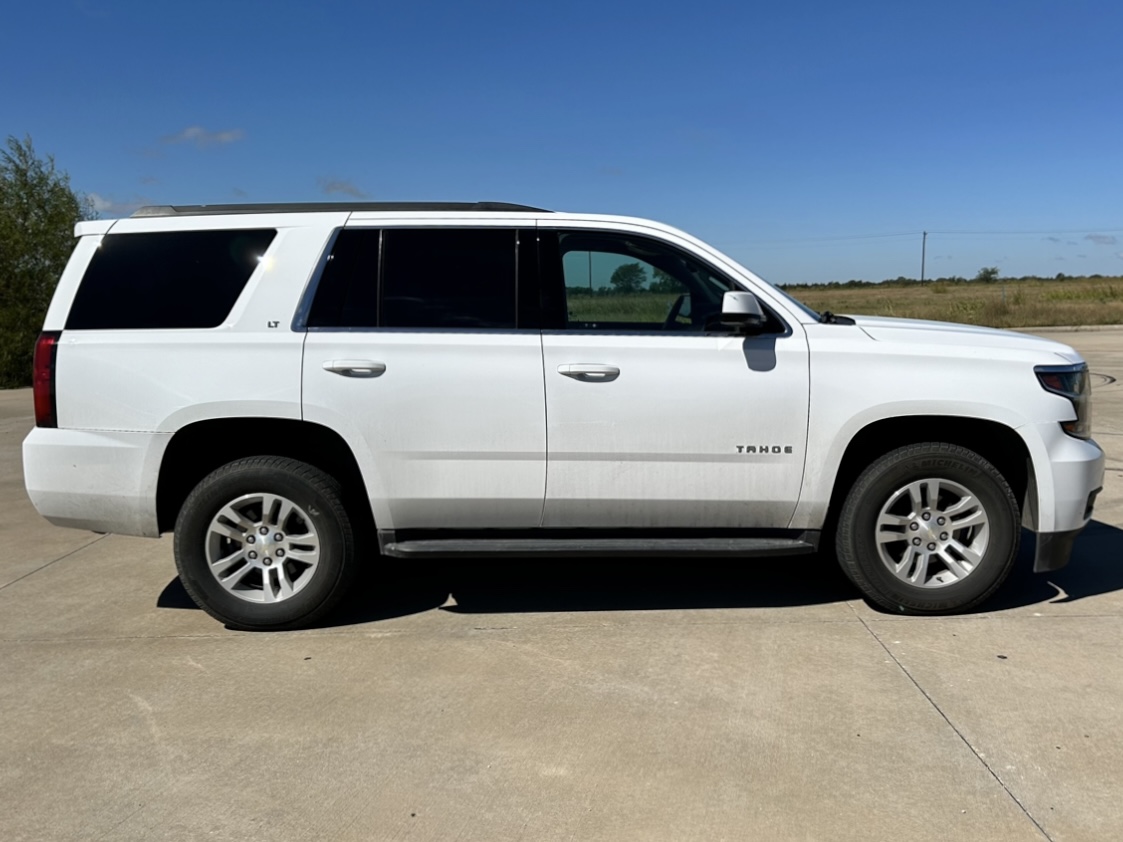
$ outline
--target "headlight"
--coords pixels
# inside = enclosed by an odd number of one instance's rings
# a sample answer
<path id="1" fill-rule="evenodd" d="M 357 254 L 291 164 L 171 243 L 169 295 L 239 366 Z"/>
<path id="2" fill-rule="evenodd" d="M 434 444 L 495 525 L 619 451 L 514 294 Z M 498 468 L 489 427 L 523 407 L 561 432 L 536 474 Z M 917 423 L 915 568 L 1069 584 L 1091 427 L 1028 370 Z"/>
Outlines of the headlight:
<path id="1" fill-rule="evenodd" d="M 1065 432 L 1077 438 L 1088 439 L 1091 434 L 1091 386 L 1086 362 L 1079 364 L 1051 366 L 1046 365 L 1038 366 L 1034 369 L 1040 383 L 1045 390 L 1069 399 L 1076 414 L 1076 420 L 1060 423 Z"/>

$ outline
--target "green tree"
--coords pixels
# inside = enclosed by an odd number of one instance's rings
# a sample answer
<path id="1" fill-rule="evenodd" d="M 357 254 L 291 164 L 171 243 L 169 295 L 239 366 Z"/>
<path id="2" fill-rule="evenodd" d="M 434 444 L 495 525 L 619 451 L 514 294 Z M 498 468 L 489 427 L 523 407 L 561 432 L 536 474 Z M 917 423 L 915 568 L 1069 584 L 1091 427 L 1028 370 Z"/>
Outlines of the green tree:
<path id="1" fill-rule="evenodd" d="M 34 344 L 55 287 L 74 245 L 73 229 L 76 222 L 94 217 L 92 202 L 71 190 L 68 174 L 57 169 L 51 155 L 42 160 L 36 154 L 29 136 L 22 141 L 9 135 L 6 149 L 0 150 L 0 389 L 30 385 Z"/>
<path id="2" fill-rule="evenodd" d="M 647 276 L 640 262 L 619 265 L 610 277 L 610 282 L 615 292 L 623 294 L 630 294 L 642 292 L 647 281 Z"/>
<path id="3" fill-rule="evenodd" d="M 998 267 L 982 267 L 974 278 L 974 282 L 987 283 L 996 283 L 1000 278 Z"/>
<path id="4" fill-rule="evenodd" d="M 654 278 L 649 287 L 650 291 L 658 293 L 672 293 L 677 294 L 685 291 L 682 283 L 681 283 L 671 275 L 663 270 L 656 267 L 653 270 Z"/>

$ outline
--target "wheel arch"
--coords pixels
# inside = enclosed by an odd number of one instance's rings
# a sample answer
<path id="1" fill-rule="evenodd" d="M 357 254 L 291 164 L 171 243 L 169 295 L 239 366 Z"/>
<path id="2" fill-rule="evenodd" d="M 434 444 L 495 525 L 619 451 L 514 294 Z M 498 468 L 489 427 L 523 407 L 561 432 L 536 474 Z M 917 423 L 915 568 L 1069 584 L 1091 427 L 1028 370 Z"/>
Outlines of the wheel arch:
<path id="1" fill-rule="evenodd" d="M 335 478 L 342 485 L 344 501 L 356 529 L 373 528 L 373 519 L 365 482 L 353 451 L 338 433 L 322 425 L 304 421 L 274 418 L 224 418 L 199 421 L 185 426 L 175 433 L 164 452 L 160 467 L 156 495 L 158 529 L 162 532 L 172 531 L 182 504 L 193 488 L 212 471 L 236 459 L 252 456 L 281 456 L 299 460 L 316 467 Z"/>
<path id="2" fill-rule="evenodd" d="M 864 469 L 879 457 L 903 446 L 925 442 L 945 442 L 970 449 L 989 461 L 1005 477 L 1024 512 L 1027 508 L 1036 509 L 1034 468 L 1029 449 L 1022 437 L 1015 429 L 994 420 L 956 416 L 923 415 L 885 418 L 869 423 L 852 437 L 845 450 L 835 477 L 829 501 L 826 527 L 832 535 L 838 512 L 848 492 Z"/>

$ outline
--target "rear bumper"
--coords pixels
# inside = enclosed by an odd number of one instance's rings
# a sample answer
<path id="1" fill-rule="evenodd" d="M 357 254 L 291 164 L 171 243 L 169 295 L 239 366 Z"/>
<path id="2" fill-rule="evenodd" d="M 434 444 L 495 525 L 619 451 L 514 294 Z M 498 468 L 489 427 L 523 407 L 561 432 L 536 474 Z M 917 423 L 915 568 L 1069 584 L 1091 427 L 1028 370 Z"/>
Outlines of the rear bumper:
<path id="1" fill-rule="evenodd" d="M 24 479 L 28 494 L 37 511 L 54 525 L 105 532 L 152 537 L 158 537 L 156 494 L 159 466 L 171 435 L 158 433 L 104 432 L 35 428 L 23 442 Z"/>

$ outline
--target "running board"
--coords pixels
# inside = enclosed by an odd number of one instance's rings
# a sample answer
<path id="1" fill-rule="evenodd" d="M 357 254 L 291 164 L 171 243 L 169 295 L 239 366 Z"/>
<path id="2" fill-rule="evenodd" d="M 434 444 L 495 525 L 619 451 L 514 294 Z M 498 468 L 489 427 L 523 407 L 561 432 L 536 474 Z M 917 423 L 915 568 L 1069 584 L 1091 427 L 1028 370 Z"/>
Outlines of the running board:
<path id="1" fill-rule="evenodd" d="M 398 558 L 483 558 L 512 555 L 559 558 L 600 557 L 664 557 L 687 556 L 718 557 L 763 557 L 808 554 L 817 551 L 818 532 L 803 532 L 796 538 L 763 537 L 755 538 L 555 538 L 474 539 L 470 538 L 406 540 L 386 542 L 382 548 L 384 554 Z"/>

